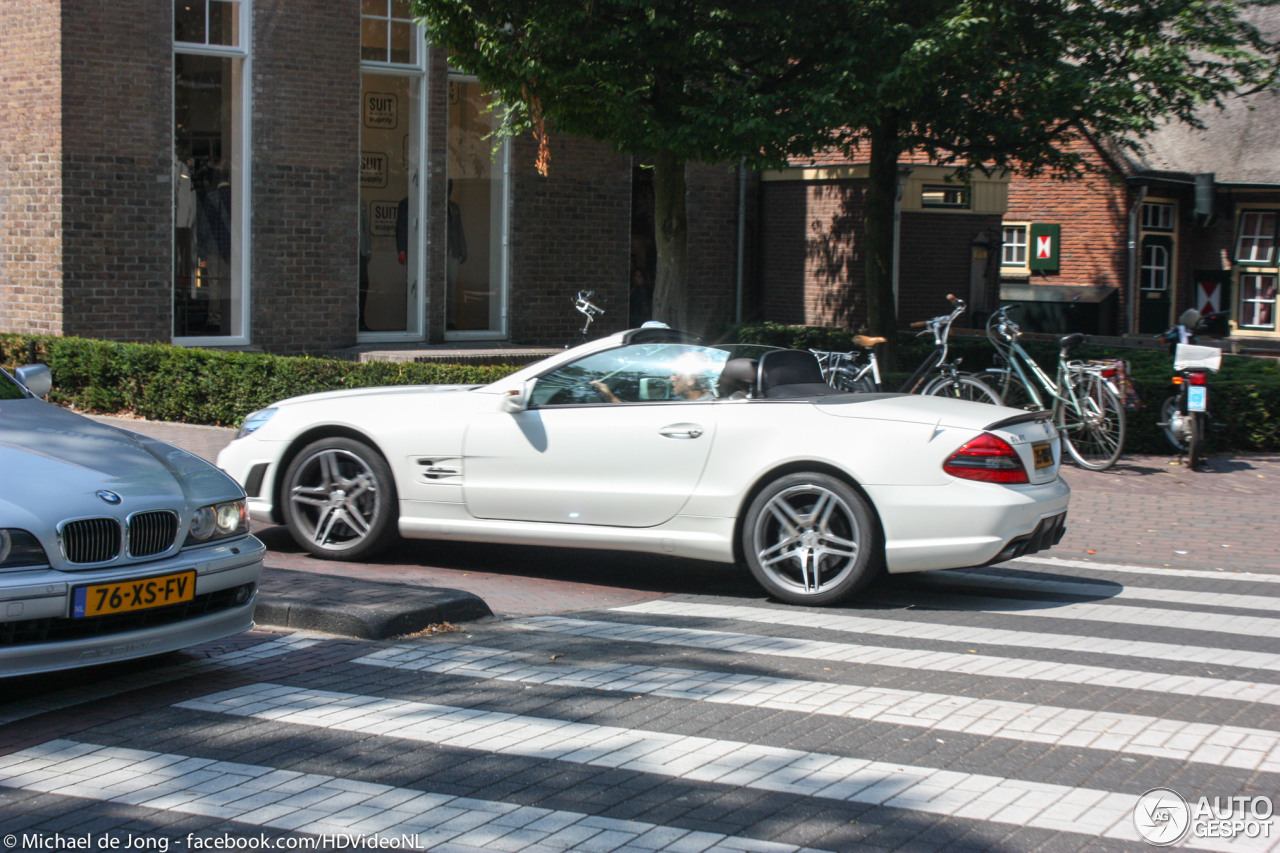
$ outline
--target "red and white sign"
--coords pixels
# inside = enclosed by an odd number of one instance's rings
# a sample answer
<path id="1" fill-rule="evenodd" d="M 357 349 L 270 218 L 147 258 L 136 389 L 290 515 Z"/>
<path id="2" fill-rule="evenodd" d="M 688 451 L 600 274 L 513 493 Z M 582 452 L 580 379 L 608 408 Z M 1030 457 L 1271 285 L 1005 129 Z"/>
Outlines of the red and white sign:
<path id="1" fill-rule="evenodd" d="M 1220 282 L 1212 281 L 1198 281 L 1197 286 L 1197 303 L 1200 313 L 1204 315 L 1222 310 L 1221 305 L 1221 293 Z"/>
<path id="2" fill-rule="evenodd" d="M 1036 236 L 1036 259 L 1049 259 L 1052 257 L 1051 248 L 1052 237 L 1048 235 Z"/>

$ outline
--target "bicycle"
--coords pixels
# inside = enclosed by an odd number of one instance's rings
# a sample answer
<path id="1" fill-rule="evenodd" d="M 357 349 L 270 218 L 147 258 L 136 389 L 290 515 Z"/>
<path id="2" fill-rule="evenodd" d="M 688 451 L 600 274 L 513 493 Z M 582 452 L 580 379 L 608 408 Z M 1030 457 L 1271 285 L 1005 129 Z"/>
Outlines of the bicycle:
<path id="1" fill-rule="evenodd" d="M 1054 419 L 1066 449 L 1078 466 L 1091 470 L 1104 470 L 1112 466 L 1122 453 L 1126 428 L 1125 408 L 1118 392 L 1110 380 L 1107 368 L 1069 359 L 1070 352 L 1079 347 L 1085 338 L 1081 333 L 1060 337 L 1056 378 L 1051 379 L 1018 342 L 1021 332 L 1016 323 L 1008 317 L 1010 311 L 1022 307 L 1015 303 L 995 310 L 986 323 L 987 336 L 996 350 L 998 367 L 977 373 L 977 377 L 994 388 L 1008 407 L 1038 410 L 1047 410 L 1046 400 L 1051 401 Z"/>
<path id="2" fill-rule="evenodd" d="M 967 308 L 965 302 L 950 294 L 946 297 L 955 307 L 950 314 L 915 323 L 910 327 L 925 329 L 920 334 L 932 333 L 934 337 L 934 350 L 899 389 L 899 393 L 920 393 L 927 396 L 941 396 L 1001 405 L 999 394 L 974 375 L 958 371 L 960 361 L 947 362 L 948 338 L 951 325 Z M 859 351 L 837 352 L 811 350 L 818 359 L 827 382 L 838 389 L 858 393 L 882 391 L 883 386 L 874 347 L 886 339 L 857 336 L 852 340 Z M 935 370 L 939 375 L 926 382 Z M 865 353 L 865 362 L 859 360 L 860 353 Z"/>
<path id="3" fill-rule="evenodd" d="M 585 317 L 585 321 L 581 331 L 581 344 L 587 343 L 589 330 L 591 324 L 597 316 L 601 316 L 605 313 L 603 309 L 594 304 L 592 300 L 597 299 L 597 294 L 593 291 L 579 291 L 575 299 L 575 309 Z"/>

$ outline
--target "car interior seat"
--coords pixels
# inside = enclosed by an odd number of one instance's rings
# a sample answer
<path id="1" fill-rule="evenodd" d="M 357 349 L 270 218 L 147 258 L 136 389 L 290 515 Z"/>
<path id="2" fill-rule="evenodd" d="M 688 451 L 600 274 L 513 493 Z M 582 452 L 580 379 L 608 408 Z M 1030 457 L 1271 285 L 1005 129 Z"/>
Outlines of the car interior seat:
<path id="1" fill-rule="evenodd" d="M 758 361 L 750 358 L 733 358 L 726 362 L 718 381 L 718 397 L 722 399 L 743 399 L 753 396 L 758 373 Z"/>
<path id="2" fill-rule="evenodd" d="M 840 393 L 825 381 L 818 360 L 812 353 L 801 350 L 776 350 L 765 353 L 760 359 L 758 385 L 760 396 L 771 398 L 825 396 Z"/>

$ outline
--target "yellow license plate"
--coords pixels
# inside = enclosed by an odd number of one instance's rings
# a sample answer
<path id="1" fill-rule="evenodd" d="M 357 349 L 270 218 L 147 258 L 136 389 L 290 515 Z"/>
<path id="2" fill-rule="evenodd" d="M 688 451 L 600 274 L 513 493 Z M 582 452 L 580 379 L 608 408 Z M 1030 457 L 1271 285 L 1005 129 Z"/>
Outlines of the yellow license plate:
<path id="1" fill-rule="evenodd" d="M 73 618 L 97 616 L 166 606 L 192 600 L 195 595 L 196 571 L 187 571 L 163 576 L 78 587 L 74 589 L 72 614 Z"/>
<path id="2" fill-rule="evenodd" d="M 1033 445 L 1034 462 L 1037 469 L 1053 465 L 1053 457 L 1051 444 L 1045 443 L 1041 444 Z"/>

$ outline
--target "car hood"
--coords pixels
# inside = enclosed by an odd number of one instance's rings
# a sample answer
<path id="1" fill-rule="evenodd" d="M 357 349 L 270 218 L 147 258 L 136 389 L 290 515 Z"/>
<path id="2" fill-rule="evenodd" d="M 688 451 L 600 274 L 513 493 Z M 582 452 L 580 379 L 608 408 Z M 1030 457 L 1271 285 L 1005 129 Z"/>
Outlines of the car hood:
<path id="1" fill-rule="evenodd" d="M 122 508 L 132 510 L 188 503 L 197 495 L 205 501 L 238 498 L 244 493 L 230 477 L 197 456 L 158 441 L 85 418 L 39 400 L 28 399 L 0 402 L 0 507 L 0 519 L 27 520 L 46 520 L 110 514 L 112 508 L 95 495 L 100 489 L 115 492 L 123 499 Z"/>
<path id="2" fill-rule="evenodd" d="M 285 399 L 271 404 L 273 408 L 313 402 L 371 397 L 419 396 L 425 393 L 439 393 L 468 391 L 485 386 L 470 384 L 439 384 L 441 385 L 385 386 L 350 389 L 315 393 Z"/>

